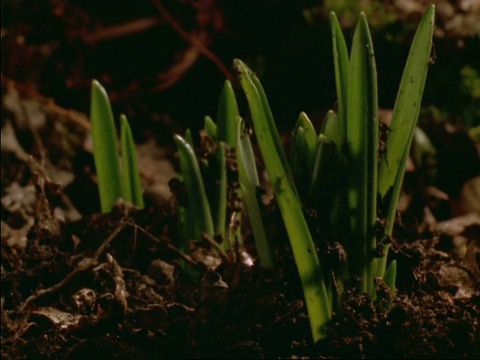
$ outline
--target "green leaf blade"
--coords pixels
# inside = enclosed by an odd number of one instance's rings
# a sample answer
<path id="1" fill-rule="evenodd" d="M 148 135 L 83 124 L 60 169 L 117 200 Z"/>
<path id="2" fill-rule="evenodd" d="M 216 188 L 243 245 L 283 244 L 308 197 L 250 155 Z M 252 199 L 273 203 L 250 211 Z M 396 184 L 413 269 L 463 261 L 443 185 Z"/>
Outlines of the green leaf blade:
<path id="1" fill-rule="evenodd" d="M 290 164 L 297 164 L 305 169 L 307 173 L 310 173 L 313 167 L 314 162 L 318 145 L 316 132 L 312 123 L 306 114 L 301 112 L 295 126 L 292 136 L 291 154 L 290 159 Z M 295 170 L 292 171 L 295 175 Z"/>
<path id="2" fill-rule="evenodd" d="M 381 158 L 379 180 L 378 186 L 380 195 L 383 198 L 394 184 L 398 173 L 404 171 L 405 164 L 402 163 L 403 153 L 409 150 L 420 109 L 421 101 L 426 80 L 432 45 L 432 39 L 434 27 L 435 11 L 435 6 L 431 5 L 423 15 L 411 46 L 404 70 L 398 92 L 393 111 L 390 129 L 386 144 L 386 151 Z"/>
<path id="3" fill-rule="evenodd" d="M 204 121 L 204 128 L 205 132 L 211 139 L 216 140 L 217 140 L 218 128 L 214 121 L 213 120 L 210 116 L 205 116 Z"/>
<path id="4" fill-rule="evenodd" d="M 101 209 L 102 213 L 106 213 L 110 211 L 118 200 L 122 195 L 122 190 L 118 152 L 116 131 L 112 112 L 108 96 L 105 90 L 98 81 L 93 80 L 91 90 L 91 118 L 93 149 L 94 159 L 98 180 Z"/>
<path id="5" fill-rule="evenodd" d="M 347 130 L 350 179 L 351 179 L 348 193 L 349 206 L 352 211 L 351 223 L 352 235 L 351 253 L 355 254 L 352 260 L 353 273 L 360 279 L 359 290 L 371 293 L 373 289 L 373 272 L 374 266 L 371 262 L 371 253 L 376 246 L 374 230 L 376 221 L 377 167 L 378 121 L 377 79 L 372 40 L 365 14 L 361 13 L 354 35 L 350 61 L 348 89 Z"/>
<path id="6" fill-rule="evenodd" d="M 378 179 L 378 191 L 382 202 L 381 206 L 386 213 L 386 223 L 384 232 L 387 236 L 392 236 L 398 201 L 401 192 L 406 163 L 408 158 L 417 122 L 428 70 L 432 45 L 435 17 L 435 6 L 431 5 L 427 9 L 422 18 L 416 32 L 409 52 L 394 106 L 389 134 L 386 143 L 386 150 L 380 159 Z M 386 269 L 388 250 L 379 261 L 377 267 L 377 276 L 383 277 Z"/>
<path id="7" fill-rule="evenodd" d="M 334 62 L 335 76 L 338 106 L 338 110 L 340 121 L 339 127 L 341 132 L 345 135 L 347 124 L 348 126 L 346 119 L 347 109 L 349 66 L 349 57 L 346 42 L 342 30 L 335 12 L 330 12 L 331 25 L 332 41 Z"/>
<path id="8" fill-rule="evenodd" d="M 257 190 L 259 186 L 259 182 L 253 149 L 250 141 L 250 137 L 246 131 L 244 123 L 242 119 L 238 116 L 237 143 L 237 149 L 236 154 L 239 176 L 239 180 L 249 219 L 254 237 L 258 255 L 261 266 L 268 268 L 274 267 L 275 261 L 272 249 L 263 223 L 261 210 L 259 202 L 260 200 L 257 196 Z"/>
<path id="9" fill-rule="evenodd" d="M 292 172 L 296 186 L 302 199 L 304 199 L 308 191 L 308 187 L 311 181 L 316 155 L 318 145 L 316 132 L 310 120 L 306 114 L 302 112 L 297 121 L 292 136 L 290 155 L 290 161 Z"/>
<path id="10" fill-rule="evenodd" d="M 346 134 L 345 129 L 346 128 L 342 127 L 341 120 L 338 116 L 333 110 L 329 110 L 326 115 L 323 121 L 321 130 L 321 134 L 324 134 L 327 138 L 332 140 L 340 150 L 344 145 L 346 138 Z"/>
<path id="11" fill-rule="evenodd" d="M 218 139 L 225 142 L 230 148 L 234 148 L 237 140 L 236 131 L 237 128 L 236 119 L 239 114 L 239 112 L 235 94 L 231 82 L 226 80 L 220 96 L 217 113 L 218 135 Z"/>
<path id="12" fill-rule="evenodd" d="M 144 201 L 142 191 L 140 175 L 136 154 L 136 150 L 130 126 L 125 115 L 121 115 L 120 119 L 121 121 L 121 146 L 122 162 L 123 166 L 122 170 L 123 174 L 123 198 L 128 201 L 132 202 L 136 206 L 143 210 L 144 206 Z"/>
<path id="13" fill-rule="evenodd" d="M 292 173 L 288 163 L 278 131 L 275 122 L 267 97 L 264 89 L 260 81 L 255 73 L 254 73 L 243 64 L 245 72 L 249 77 L 257 91 L 259 96 L 259 100 L 263 109 L 266 122 L 265 125 L 269 130 L 270 135 L 271 134 L 275 149 L 279 157 L 285 173 L 291 186 L 298 197 L 297 188 L 296 188 Z"/>
<path id="14" fill-rule="evenodd" d="M 332 312 L 329 295 L 326 288 L 321 267 L 309 229 L 301 209 L 298 196 L 287 175 L 288 164 L 282 158 L 283 150 L 278 149 L 278 134 L 271 126 L 267 107 L 265 101 L 266 97 L 257 87 L 258 79 L 255 81 L 246 65 L 238 59 L 234 61 L 234 65 L 240 77 L 240 81 L 248 102 L 254 125 L 255 132 L 262 155 L 273 187 L 289 238 L 304 292 L 307 308 L 309 315 L 312 334 L 314 341 L 324 338 L 326 335 L 324 327 L 331 318 Z"/>
<path id="15" fill-rule="evenodd" d="M 197 158 L 191 145 L 183 138 L 179 135 L 175 135 L 174 140 L 177 146 L 179 152 L 181 172 L 186 189 L 188 198 L 188 210 L 191 214 L 186 217 L 191 219 L 194 233 L 195 239 L 200 240 L 203 233 L 205 233 L 211 237 L 214 235 L 214 226 L 211 214 L 210 208 Z"/>

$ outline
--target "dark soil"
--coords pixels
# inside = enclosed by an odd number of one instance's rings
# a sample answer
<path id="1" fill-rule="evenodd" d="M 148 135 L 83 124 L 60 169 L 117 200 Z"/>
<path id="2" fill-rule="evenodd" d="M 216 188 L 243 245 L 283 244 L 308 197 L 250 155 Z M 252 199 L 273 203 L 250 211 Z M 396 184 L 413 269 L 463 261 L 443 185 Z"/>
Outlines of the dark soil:
<path id="1" fill-rule="evenodd" d="M 32 157 L 22 160 L 13 151 L 2 151 L 2 158 L 2 308 L 2 359 L 73 359 L 94 358 L 119 359 L 200 358 L 479 358 L 480 320 L 478 225 L 467 224 L 460 232 L 467 236 L 467 252 L 460 260 L 451 237 L 438 233 L 419 240 L 414 231 L 399 227 L 396 238 L 400 240 L 391 255 L 398 259 L 399 273 L 397 284 L 399 290 L 389 313 L 362 294 L 351 293 L 344 296 L 343 312 L 335 315 L 329 330 L 330 338 L 312 345 L 300 283 L 274 203 L 265 208 L 280 261 L 275 271 L 245 264 L 241 254 L 230 254 L 229 258 L 222 258 L 210 244 L 192 244 L 191 256 L 186 258 L 175 246 L 175 213 L 167 206 L 150 206 L 142 212 L 122 203 L 108 215 L 95 213 L 78 218 L 63 190 L 48 177 L 44 167 Z M 82 192 L 83 197 L 96 201 L 96 187 L 83 186 L 71 192 Z M 251 240 L 246 239 L 246 247 L 254 255 Z M 192 282 L 189 273 L 195 273 L 201 281 Z"/>
<path id="2" fill-rule="evenodd" d="M 93 31 L 100 17 L 108 25 L 108 15 L 89 13 L 89 1 L 80 6 L 62 1 L 36 2 L 32 14 L 21 13 L 21 7 L 9 7 L 24 16 L 22 26 L 8 24 L 12 29 L 3 43 L 2 58 L 7 61 L 2 77 L 2 140 L 1 359 L 88 359 L 276 358 L 321 358 L 480 359 L 480 217 L 472 194 L 473 206 L 461 198 L 461 189 L 480 175 L 478 150 L 461 129 L 446 131 L 442 124 L 431 132 L 440 155 L 441 184 L 437 184 L 446 198 L 426 187 L 419 172 L 412 171 L 406 178 L 405 195 L 409 199 L 397 227 L 390 256 L 398 261 L 397 293 L 389 311 L 362 294 L 350 292 L 343 297 L 342 311 L 334 315 L 325 340 L 313 345 L 300 282 L 274 201 L 264 206 L 278 260 L 275 270 L 264 269 L 255 264 L 255 250 L 251 239 L 246 238 L 243 249 L 222 256 L 209 242 L 191 244 L 191 252 L 185 255 L 176 248 L 175 217 L 168 181 L 175 176 L 174 155 L 168 139 L 182 125 L 171 121 L 168 115 L 153 115 L 151 105 L 134 96 L 135 82 L 120 83 L 106 67 L 100 70 L 112 90 L 114 107 L 122 102 L 132 118 L 149 115 L 134 128 L 140 139 L 138 148 L 147 204 L 143 211 L 121 202 L 110 214 L 100 214 L 94 168 L 88 135 L 88 122 L 82 114 L 64 108 L 88 110 L 88 85 L 94 71 L 86 65 L 95 48 L 78 29 Z M 473 157 L 463 176 L 453 168 L 458 159 Z M 48 44 L 54 56 L 46 55 L 42 65 L 34 61 L 43 44 Z M 33 14 L 55 20 L 43 25 L 47 31 L 38 34 L 38 23 Z M 192 22 L 191 27 L 211 35 L 220 30 Z M 60 87 L 64 96 L 53 99 L 59 106 L 42 95 L 58 94 L 55 87 Z M 387 301 L 390 295 L 380 282 L 377 289 Z M 74 53 L 67 56 L 55 46 L 63 46 Z M 39 65 L 22 76 L 22 71 L 33 63 Z M 26 34 L 27 45 L 14 42 Z M 144 69 L 170 74 L 167 69 Z"/>
<path id="3" fill-rule="evenodd" d="M 4 359 L 70 359 L 97 358 L 118 359 L 193 358 L 478 358 L 480 299 L 478 295 L 478 280 L 470 269 L 455 262 L 447 255 L 416 242 L 402 249 L 409 265 L 403 264 L 402 274 L 415 272 L 416 281 L 409 281 L 412 291 L 399 293 L 390 312 L 383 311 L 366 296 L 351 294 L 344 297 L 344 312 L 335 316 L 330 331 L 331 337 L 315 346 L 311 343 L 307 316 L 303 303 L 301 290 L 292 259 L 288 258 L 274 271 L 246 265 L 241 262 L 224 262 L 214 269 L 198 265 L 202 278 L 198 284 L 181 277 L 178 266 L 180 257 L 166 231 L 173 220 L 169 214 L 131 210 L 121 206 L 108 215 L 93 215 L 72 223 L 59 224 L 54 233 L 35 217 L 35 225 L 26 233 L 27 243 L 23 250 L 9 245 L 13 238 L 3 229 L 2 260 L 2 355 Z M 475 292 L 466 298 L 457 295 L 461 289 Z M 214 252 L 204 248 L 203 253 L 215 256 Z"/>

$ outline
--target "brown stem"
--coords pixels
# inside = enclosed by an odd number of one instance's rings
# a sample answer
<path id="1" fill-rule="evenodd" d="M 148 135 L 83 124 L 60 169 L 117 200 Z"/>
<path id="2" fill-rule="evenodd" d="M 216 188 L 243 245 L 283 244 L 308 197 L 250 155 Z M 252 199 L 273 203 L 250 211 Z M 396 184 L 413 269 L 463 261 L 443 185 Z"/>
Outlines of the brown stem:
<path id="1" fill-rule="evenodd" d="M 92 268 L 98 264 L 99 258 L 107 246 L 111 242 L 120 234 L 127 224 L 124 220 L 122 222 L 110 235 L 97 249 L 93 255 L 93 257 L 85 257 L 80 261 L 77 264 L 76 268 L 72 271 L 63 279 L 59 282 L 52 286 L 44 289 L 40 289 L 26 299 L 23 304 L 19 308 L 18 312 L 23 312 L 30 303 L 35 300 L 42 296 L 56 292 L 72 280 L 75 276 Z"/>
<path id="2" fill-rule="evenodd" d="M 104 28 L 91 33 L 85 36 L 84 41 L 89 44 L 96 44 L 103 41 L 108 41 L 115 38 L 122 37 L 141 32 L 145 31 L 149 29 L 163 24 L 163 20 L 156 17 L 153 18 L 145 18 L 139 19 L 129 22 Z"/>
<path id="3" fill-rule="evenodd" d="M 227 68 L 219 58 L 198 39 L 190 34 L 185 30 L 181 26 L 167 10 L 162 4 L 160 0 L 152 0 L 154 5 L 157 9 L 165 21 L 184 39 L 189 43 L 194 46 L 197 50 L 207 58 L 212 61 L 215 65 L 224 75 L 229 81 L 233 82 L 235 78 L 228 68 Z"/>

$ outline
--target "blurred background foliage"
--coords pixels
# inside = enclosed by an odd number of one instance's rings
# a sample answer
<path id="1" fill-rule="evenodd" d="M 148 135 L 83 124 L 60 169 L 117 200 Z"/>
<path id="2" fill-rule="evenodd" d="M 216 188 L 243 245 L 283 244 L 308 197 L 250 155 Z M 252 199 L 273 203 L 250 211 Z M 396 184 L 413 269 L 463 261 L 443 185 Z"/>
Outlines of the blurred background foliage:
<path id="1" fill-rule="evenodd" d="M 318 125 L 327 110 L 335 106 L 335 95 L 329 19 L 329 10 L 336 11 L 349 41 L 359 12 L 364 10 L 370 23 L 375 48 L 379 85 L 379 103 L 382 108 L 392 108 L 412 37 L 427 2 L 410 0 L 371 1 L 295 0 L 136 0 L 2 0 L 2 77 L 14 80 L 53 100 L 62 107 L 89 113 L 89 88 L 92 77 L 99 79 L 109 92 L 115 113 L 125 113 L 131 121 L 134 132 L 139 139 L 147 131 L 154 131 L 160 140 L 171 140 L 170 130 L 189 126 L 195 129 L 203 125 L 203 116 L 215 114 L 218 97 L 227 72 L 220 69 L 219 63 L 231 71 L 233 58 L 241 58 L 258 74 L 268 94 L 280 130 L 291 130 L 300 111 L 306 111 Z M 437 25 L 434 42 L 435 49 L 425 91 L 421 121 L 440 122 L 451 118 L 468 128 L 480 125 L 480 0 L 437 0 Z M 205 55 L 205 49 L 213 54 L 213 60 Z"/>

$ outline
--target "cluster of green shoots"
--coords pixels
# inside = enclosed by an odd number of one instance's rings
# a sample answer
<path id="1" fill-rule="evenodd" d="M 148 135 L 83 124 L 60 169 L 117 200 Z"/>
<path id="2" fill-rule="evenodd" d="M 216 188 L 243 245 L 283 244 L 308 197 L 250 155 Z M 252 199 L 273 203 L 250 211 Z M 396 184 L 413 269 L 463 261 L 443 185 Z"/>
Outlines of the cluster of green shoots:
<path id="1" fill-rule="evenodd" d="M 94 160 L 98 179 L 101 210 L 104 214 L 110 211 L 120 198 L 132 203 L 140 208 L 144 207 L 143 194 L 133 138 L 130 126 L 125 115 L 120 115 L 120 134 L 121 162 L 119 160 L 119 147 L 117 143 L 117 136 L 114 119 L 107 93 L 97 80 L 93 80 L 91 92 L 91 122 Z"/>
<path id="2" fill-rule="evenodd" d="M 367 293 L 375 300 L 378 282 L 382 281 L 395 293 L 396 261 L 388 262 L 388 254 L 405 167 L 418 117 L 431 53 L 435 9 L 432 4 L 425 12 L 415 34 L 402 76 L 384 149 L 379 149 L 379 136 L 377 76 L 372 40 L 365 14 L 360 15 L 353 37 L 350 54 L 335 13 L 331 13 L 332 42 L 337 95 L 337 111 L 328 111 L 318 135 L 307 114 L 301 113 L 293 131 L 290 155 L 285 154 L 265 92 L 257 76 L 240 60 L 234 60 L 234 67 L 248 104 L 253 130 L 288 236 L 302 286 L 314 341 L 324 338 L 333 312 L 340 309 L 339 298 L 346 289 Z M 244 204 L 255 241 L 260 265 L 267 267 L 275 267 L 274 245 L 266 232 L 262 218 L 262 201 L 258 195 L 259 179 L 250 134 L 239 112 L 235 92 L 227 80 L 220 96 L 216 122 L 207 116 L 201 136 L 202 157 L 197 155 L 190 130 L 184 136 L 174 135 L 180 162 L 180 176 L 186 200 L 178 201 L 179 243 L 182 250 L 187 251 L 189 240 L 200 241 L 206 237 L 216 240 L 225 251 L 242 242 L 238 224 L 242 220 L 239 202 Z M 98 83 L 94 81 L 92 91 L 92 129 L 102 211 L 108 212 L 120 196 L 143 207 L 132 137 L 126 118 L 122 117 L 121 145 L 122 151 L 123 177 L 120 176 L 115 130 L 107 96 Z M 228 173 L 233 162 L 238 172 L 234 187 Z M 331 249 L 339 249 L 338 261 L 333 263 L 327 254 Z M 329 244 L 326 251 L 317 251 L 320 242 Z"/>

